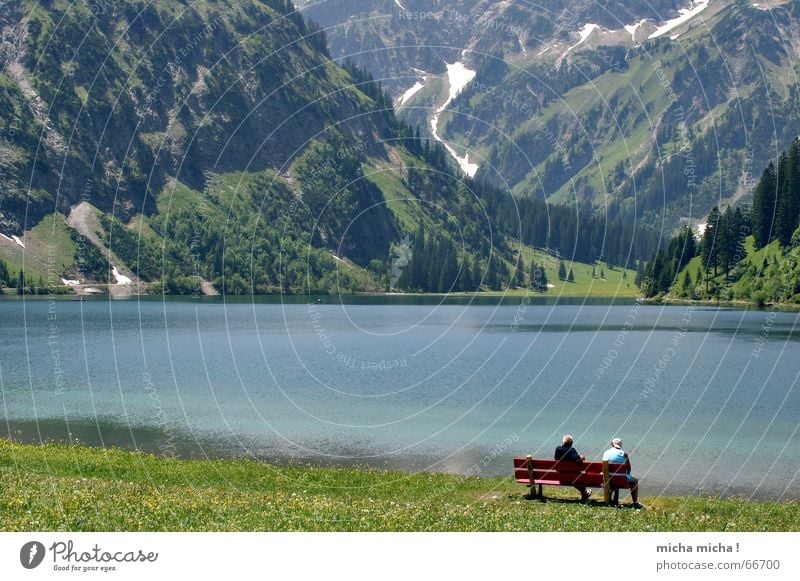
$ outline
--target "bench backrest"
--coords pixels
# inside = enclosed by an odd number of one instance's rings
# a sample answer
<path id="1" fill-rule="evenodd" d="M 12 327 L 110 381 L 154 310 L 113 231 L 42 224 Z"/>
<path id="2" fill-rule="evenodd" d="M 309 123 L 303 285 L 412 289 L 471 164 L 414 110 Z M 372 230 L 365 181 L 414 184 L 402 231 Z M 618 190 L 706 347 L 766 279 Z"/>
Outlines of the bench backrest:
<path id="1" fill-rule="evenodd" d="M 546 481 L 563 485 L 571 485 L 599 487 L 603 485 L 603 462 L 575 462 L 560 460 L 530 459 L 531 465 L 528 464 L 528 458 L 514 458 L 514 475 L 517 482 L 529 485 L 531 476 L 533 480 Z M 629 469 L 627 464 L 608 463 L 612 488 L 627 488 L 628 482 L 625 476 Z"/>

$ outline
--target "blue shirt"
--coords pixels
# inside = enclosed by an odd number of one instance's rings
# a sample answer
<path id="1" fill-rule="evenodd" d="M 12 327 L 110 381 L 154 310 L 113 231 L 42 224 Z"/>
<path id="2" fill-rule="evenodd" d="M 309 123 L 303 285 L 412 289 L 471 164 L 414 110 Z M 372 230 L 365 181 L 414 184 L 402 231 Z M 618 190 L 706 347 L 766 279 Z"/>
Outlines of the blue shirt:
<path id="1" fill-rule="evenodd" d="M 575 462 L 581 462 L 580 456 L 576 449 L 571 445 L 563 445 L 556 448 L 554 456 L 554 459 L 558 461 L 563 460 Z"/>
<path id="2" fill-rule="evenodd" d="M 617 463 L 624 464 L 626 461 L 624 454 L 624 451 L 618 448 L 612 447 L 604 452 L 603 456 L 603 460 L 607 460 L 611 463 Z"/>

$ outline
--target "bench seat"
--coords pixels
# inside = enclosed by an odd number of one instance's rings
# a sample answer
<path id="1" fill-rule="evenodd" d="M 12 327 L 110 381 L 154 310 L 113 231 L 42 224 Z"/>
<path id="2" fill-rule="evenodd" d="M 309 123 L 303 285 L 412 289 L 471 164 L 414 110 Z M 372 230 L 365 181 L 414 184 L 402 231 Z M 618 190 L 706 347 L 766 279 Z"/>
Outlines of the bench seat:
<path id="1" fill-rule="evenodd" d="M 530 497 L 536 497 L 538 488 L 538 497 L 542 498 L 542 486 L 576 486 L 596 488 L 602 488 L 604 492 L 604 499 L 607 504 L 613 504 L 618 502 L 619 489 L 630 489 L 630 483 L 626 475 L 631 470 L 628 463 L 619 464 L 606 462 L 582 462 L 578 463 L 564 460 L 555 460 L 535 459 L 529 456 L 522 458 L 514 458 L 514 474 L 516 482 L 530 487 Z"/>

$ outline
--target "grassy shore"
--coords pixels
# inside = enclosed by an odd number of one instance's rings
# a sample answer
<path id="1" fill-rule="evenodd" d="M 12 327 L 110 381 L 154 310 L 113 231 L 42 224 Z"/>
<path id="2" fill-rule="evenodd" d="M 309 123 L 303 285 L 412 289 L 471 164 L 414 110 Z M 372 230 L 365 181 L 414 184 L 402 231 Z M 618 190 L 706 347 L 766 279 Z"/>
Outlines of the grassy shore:
<path id="1" fill-rule="evenodd" d="M 60 444 L 29 445 L 0 440 L 0 531 L 58 530 L 81 531 L 458 531 L 800 531 L 800 503 L 753 502 L 696 497 L 644 497 L 645 511 L 607 507 L 597 503 L 579 504 L 575 490 L 549 488 L 547 502 L 525 500 L 524 489 L 509 478 L 483 478 L 425 473 L 393 473 L 366 469 L 279 467 L 249 460 L 173 460 L 140 453 Z"/>

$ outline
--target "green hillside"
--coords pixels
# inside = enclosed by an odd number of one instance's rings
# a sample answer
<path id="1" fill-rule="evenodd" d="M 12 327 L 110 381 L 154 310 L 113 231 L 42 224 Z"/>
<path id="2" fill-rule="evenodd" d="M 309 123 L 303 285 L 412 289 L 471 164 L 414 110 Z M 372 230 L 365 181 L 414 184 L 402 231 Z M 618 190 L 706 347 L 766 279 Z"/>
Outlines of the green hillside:
<path id="1" fill-rule="evenodd" d="M 727 207 L 722 212 L 715 206 L 706 218 L 702 235 L 699 239 L 690 229 L 684 228 L 663 248 L 656 253 L 646 267 L 641 287 L 645 297 L 659 296 L 711 300 L 746 301 L 762 306 L 769 303 L 800 304 L 800 138 L 796 138 L 787 151 L 780 154 L 776 163 L 770 162 L 765 169 L 755 189 L 752 207 Z"/>
<path id="2" fill-rule="evenodd" d="M 53 444 L 34 446 L 0 440 L 0 471 L 4 484 L 0 491 L 0 528 L 10 531 L 370 531 L 796 531 L 800 522 L 800 505 L 796 502 L 752 502 L 744 500 L 695 497 L 642 497 L 646 510 L 637 511 L 606 507 L 595 501 L 587 505 L 579 504 L 575 490 L 547 489 L 550 502 L 527 501 L 524 497 L 526 489 L 509 478 L 482 478 L 430 473 L 405 473 L 340 468 L 282 467 L 246 460 L 172 460 L 139 453 Z"/>
<path id="3" fill-rule="evenodd" d="M 753 303 L 758 306 L 775 303 L 786 304 L 800 304 L 800 247 L 796 246 L 789 249 L 782 249 L 776 240 L 767 246 L 755 251 L 752 236 L 748 236 L 745 242 L 746 254 L 730 273 L 719 272 L 715 277 L 711 272 L 708 278 L 708 291 L 703 272 L 703 256 L 696 256 L 684 267 L 678 273 L 668 292 L 662 295 L 664 299 L 676 298 L 680 299 L 715 300 Z"/>
<path id="4" fill-rule="evenodd" d="M 17 286 L 20 270 L 28 293 L 58 287 L 62 278 L 81 281 L 78 290 L 179 293 L 374 292 L 388 288 L 392 249 L 422 222 L 439 241 L 463 240 L 461 258 L 484 264 L 512 259 L 502 235 L 492 242 L 481 200 L 468 190 L 440 147 L 419 144 L 410 128 L 396 120 L 390 99 L 368 74 L 353 65 L 338 66 L 328 58 L 324 36 L 285 0 L 147 2 L 125 0 L 104 11 L 62 0 L 42 4 L 19 0 L 2 4 L 0 15 L 19 40 L 0 79 L 0 170 L 4 178 L 0 196 L 0 255 L 7 271 L 0 285 Z M 381 168 L 385 177 L 364 177 L 369 168 Z M 24 249 L 12 240 L 13 235 L 27 241 Z"/>

